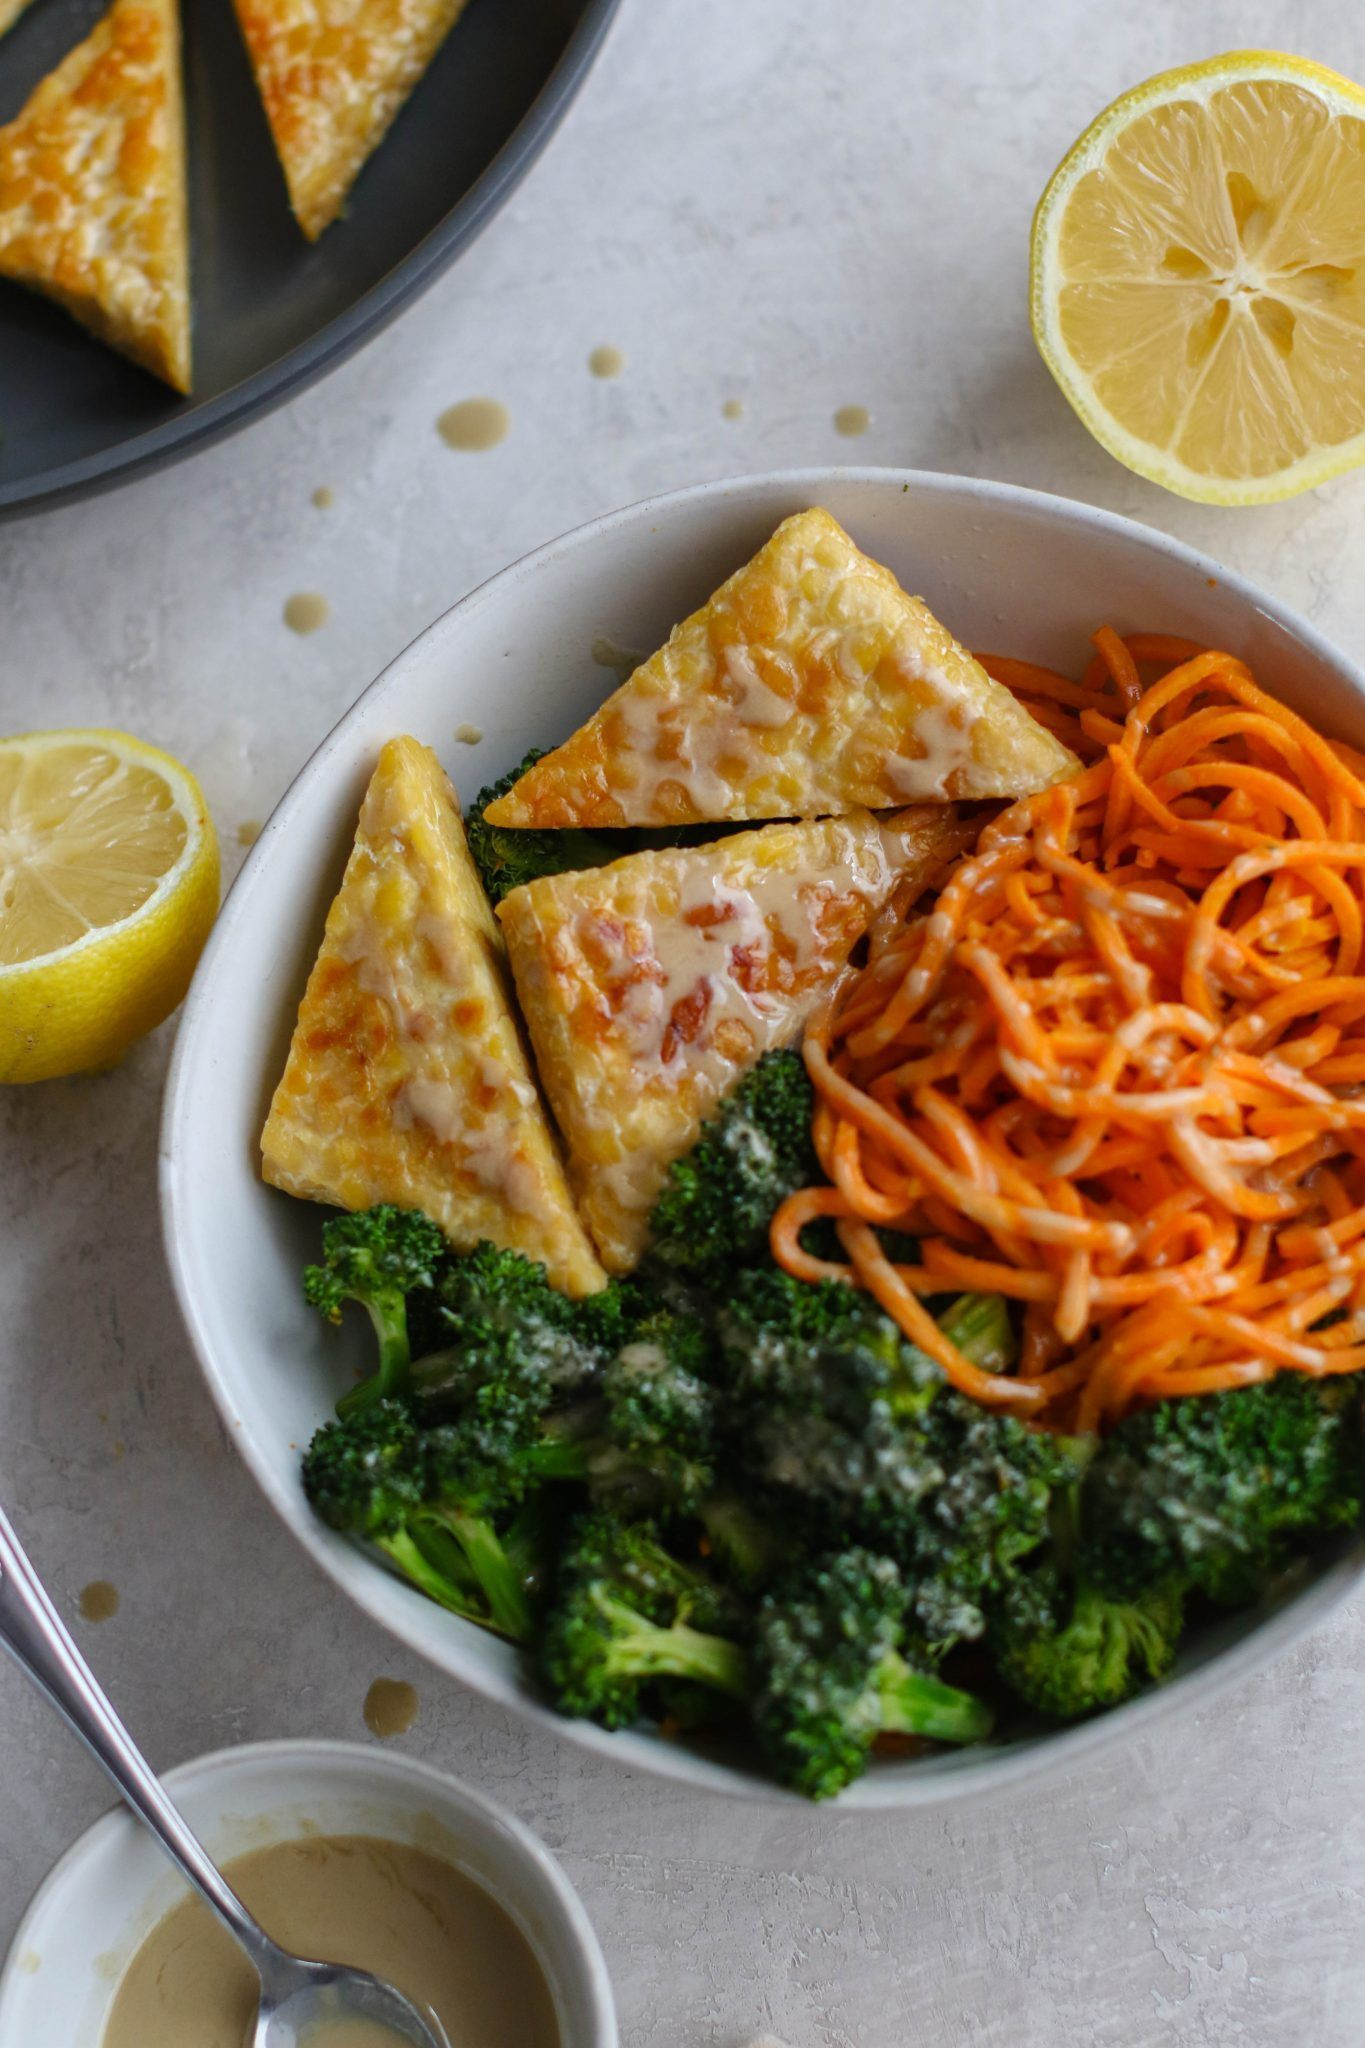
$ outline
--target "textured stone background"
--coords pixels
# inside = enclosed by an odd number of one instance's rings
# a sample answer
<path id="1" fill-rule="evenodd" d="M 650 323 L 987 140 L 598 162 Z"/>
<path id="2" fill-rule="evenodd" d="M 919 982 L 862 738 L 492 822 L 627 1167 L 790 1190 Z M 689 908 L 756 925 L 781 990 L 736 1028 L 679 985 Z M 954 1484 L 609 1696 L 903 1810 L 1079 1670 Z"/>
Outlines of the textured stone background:
<path id="1" fill-rule="evenodd" d="M 1227 513 L 1185 505 L 1130 477 L 1086 439 L 1033 354 L 1024 307 L 1028 213 L 1052 164 L 1102 103 L 1153 70 L 1233 46 L 1289 47 L 1365 78 L 1365 15 L 1354 0 L 1150 0 L 1142 9 L 1077 0 L 631 0 L 566 130 L 491 232 L 419 306 L 322 388 L 192 463 L 88 505 L 0 529 L 0 730 L 62 722 L 126 723 L 187 757 L 201 772 L 232 859 L 237 824 L 264 816 L 314 743 L 393 652 L 479 579 L 570 524 L 646 493 L 725 473 L 847 458 L 998 476 L 1106 504 L 1191 539 L 1288 599 L 1357 655 L 1365 646 L 1365 474 L 1282 508 Z M 1361 1614 L 1348 1611 L 1291 1660 L 1130 1751 L 1090 1761 L 1071 1779 L 948 1818 L 802 1817 L 681 1795 L 534 1734 L 404 1658 L 287 1546 L 221 1434 L 179 1330 L 160 1255 L 153 1179 L 165 1031 L 113 1075 L 0 1096 L 0 1489 L 61 1603 L 98 1575 L 119 1584 L 121 1613 L 84 1639 L 158 1764 L 250 1737 L 363 1734 L 361 1700 L 377 1673 L 416 1681 L 422 1715 L 404 1745 L 484 1784 L 545 1834 L 584 1893 L 614 1972 L 628 2048 L 729 2048 L 766 2029 L 798 2048 L 1148 2048 L 1359 2048 L 1365 2004 L 1365 1765 L 1357 1732 L 1365 1699 Z M 53 1857 L 108 1801 L 103 1785 L 17 1675 L 0 1668 L 0 1941 Z M 433 431 L 438 411 L 478 392 L 511 406 L 514 433 L 491 454 L 453 454 Z M 332 600 L 331 624 L 302 640 L 280 622 L 286 596 L 315 588 Z M 629 358 L 616 382 L 591 379 L 585 357 L 606 342 Z M 831 415 L 848 402 L 873 412 L 866 438 L 841 442 Z"/>

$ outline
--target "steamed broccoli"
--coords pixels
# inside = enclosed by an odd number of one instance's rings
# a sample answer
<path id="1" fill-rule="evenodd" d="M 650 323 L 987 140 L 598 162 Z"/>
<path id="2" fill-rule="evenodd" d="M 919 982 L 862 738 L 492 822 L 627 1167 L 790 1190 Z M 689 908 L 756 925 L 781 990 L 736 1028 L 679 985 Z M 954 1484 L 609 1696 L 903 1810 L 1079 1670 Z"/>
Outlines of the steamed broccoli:
<path id="1" fill-rule="evenodd" d="M 1118 1595 L 1176 1578 L 1223 1605 L 1252 1602 L 1295 1542 L 1360 1520 L 1365 1466 L 1359 1391 L 1353 1381 L 1284 1372 L 1267 1381 L 1222 1393 L 1165 1400 L 1123 1422 L 1106 1442 L 1085 1483 L 1084 1524 L 1088 1569 L 1096 1582 Z"/>
<path id="2" fill-rule="evenodd" d="M 689 1153 L 673 1163 L 652 1217 L 654 1259 L 702 1283 L 720 1288 L 734 1269 L 764 1250 L 772 1213 L 789 1193 L 822 1177 L 810 1137 L 814 1092 L 799 1054 L 788 1049 L 767 1052 L 729 1095 Z"/>
<path id="3" fill-rule="evenodd" d="M 369 1313 L 379 1344 L 379 1371 L 347 1394 L 339 1405 L 341 1412 L 350 1414 L 403 1389 L 410 1365 L 408 1295 L 432 1288 L 447 1245 L 439 1228 L 420 1213 L 379 1204 L 367 1210 L 331 1218 L 323 1227 L 323 1263 L 306 1267 L 302 1283 L 306 1299 L 332 1322 L 339 1322 L 344 1301 L 356 1301 Z"/>
<path id="4" fill-rule="evenodd" d="M 893 1732 L 960 1744 L 984 1739 L 993 1727 L 990 1709 L 980 1700 L 937 1679 L 929 1654 L 906 1633 L 907 1589 L 893 1561 L 854 1547 L 826 1558 L 768 1596 L 760 1608 L 755 1636 L 755 1720 L 761 1742 L 780 1778 L 817 1800 L 835 1795 L 861 1773 L 876 1737 Z"/>
<path id="5" fill-rule="evenodd" d="M 543 1426 L 547 1445 L 558 1445 L 555 1477 L 581 1479 L 596 1504 L 627 1519 L 644 1514 L 670 1518 L 696 1513 L 713 1487 L 717 1396 L 697 1371 L 705 1358 L 709 1334 L 695 1315 L 664 1309 L 644 1319 L 602 1372 L 599 1391 L 546 1415 Z"/>
<path id="6" fill-rule="evenodd" d="M 1164 1679 L 1174 1660 L 1183 1622 L 1184 1596 L 1177 1584 L 1154 1584 L 1125 1599 L 1110 1597 L 1086 1579 L 1071 1580 L 1050 1563 L 1012 1585 L 992 1626 L 991 1640 L 998 1674 L 1016 1695 L 1039 1711 L 1060 1718 L 1075 1718 L 1120 1704 L 1144 1683 Z"/>
<path id="7" fill-rule="evenodd" d="M 513 1538 L 505 1526 L 508 1514 L 547 1475 L 539 1444 L 523 1445 L 509 1436 L 502 1444 L 451 1425 L 422 1429 L 405 1402 L 385 1398 L 348 1418 L 323 1425 L 313 1438 L 303 1462 L 303 1487 L 315 1511 L 334 1529 L 373 1541 L 429 1597 L 516 1640 L 527 1640 L 532 1622 L 522 1528 Z"/>
<path id="8" fill-rule="evenodd" d="M 511 890 L 544 876 L 597 867 L 617 858 L 620 851 L 611 841 L 580 829 L 557 830 L 496 827 L 486 820 L 485 810 L 507 792 L 546 750 L 533 748 L 515 768 L 477 794 L 465 820 L 467 842 L 490 902 L 496 906 Z"/>
<path id="9" fill-rule="evenodd" d="M 623 1514 L 693 1512 L 713 1488 L 718 1395 L 703 1377 L 710 1347 L 709 1333 L 696 1317 L 664 1309 L 643 1320 L 606 1369 L 602 1381 L 602 1417 L 585 1466 L 593 1499 Z"/>
<path id="10" fill-rule="evenodd" d="M 1051 1492 L 1074 1477 L 1083 1454 L 1079 1447 L 982 1408 L 947 1385 L 937 1365 L 906 1339 L 870 1297 L 837 1281 L 812 1286 L 771 1268 L 739 1275 L 718 1318 L 721 1341 L 747 1434 L 746 1469 L 779 1492 L 798 1499 L 827 1542 L 862 1541 L 897 1558 L 910 1576 L 916 1625 L 939 1648 L 982 1636 L 988 1608 L 1020 1560 L 1046 1539 Z M 1000 1370 L 1013 1355 L 1007 1307 L 998 1296 L 962 1296 L 942 1312 L 941 1327 L 976 1364 Z"/>
<path id="11" fill-rule="evenodd" d="M 539 1417 L 555 1398 L 571 1396 L 595 1384 L 639 1312 L 631 1289 L 616 1282 L 598 1295 L 574 1302 L 554 1288 L 543 1266 L 517 1252 L 483 1242 L 465 1256 L 449 1261 L 440 1277 L 435 1300 L 442 1347 L 421 1359 L 413 1375 L 413 1393 L 424 1411 L 435 1417 L 472 1408 L 491 1415 L 511 1408 Z"/>
<path id="12" fill-rule="evenodd" d="M 940 1648 L 982 1637 L 992 1608 L 1015 1579 L 1024 1561 L 1042 1549 L 1050 1537 L 1053 1506 L 1086 1467 L 1094 1447 L 1090 1440 L 1066 1438 L 1033 1429 L 1009 1414 L 988 1410 L 949 1387 L 943 1387 L 923 1420 L 926 1449 L 941 1478 L 901 1522 L 885 1511 L 880 1524 L 914 1581 L 912 1606 L 918 1628 Z"/>
<path id="13" fill-rule="evenodd" d="M 542 1674 L 556 1705 L 567 1715 L 596 1719 L 608 1728 L 622 1728 L 636 1721 L 661 1683 L 677 1680 L 730 1700 L 743 1700 L 749 1691 L 746 1658 L 737 1641 L 718 1632 L 718 1624 L 734 1623 L 722 1592 L 666 1551 L 648 1524 L 624 1524 L 597 1513 L 581 1518 L 571 1533 L 561 1567 L 559 1587 L 546 1618 L 539 1650 Z"/>
<path id="14" fill-rule="evenodd" d="M 734 1276 L 717 1311 L 717 1331 L 731 1386 L 738 1399 L 768 1413 L 831 1415 L 854 1427 L 862 1422 L 870 1400 L 884 1397 L 899 1415 L 919 1413 L 931 1402 L 941 1379 L 939 1368 L 905 1340 L 897 1326 L 868 1295 L 839 1280 L 810 1284 L 774 1267 L 759 1266 Z"/>

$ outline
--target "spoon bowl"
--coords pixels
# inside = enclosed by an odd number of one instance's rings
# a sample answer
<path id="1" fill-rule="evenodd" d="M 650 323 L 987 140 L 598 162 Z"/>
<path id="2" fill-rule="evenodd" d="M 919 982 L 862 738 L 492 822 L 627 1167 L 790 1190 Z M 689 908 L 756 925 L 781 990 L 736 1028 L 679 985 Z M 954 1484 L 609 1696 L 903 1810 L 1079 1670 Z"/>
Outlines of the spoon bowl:
<path id="1" fill-rule="evenodd" d="M 366 2032 L 356 2037 L 356 2048 L 381 2048 L 380 2040 L 371 2038 L 370 2028 L 417 2048 L 450 2048 L 449 2038 L 436 2015 L 421 2011 L 392 1985 L 365 1971 L 297 1958 L 279 1950 L 279 1967 L 262 1970 L 262 1995 L 250 2048 L 308 2048 L 316 2036 L 320 2048 L 332 2048 L 332 2028 L 336 2029 L 335 2048 L 350 2048 L 352 2023 L 365 2023 Z"/>

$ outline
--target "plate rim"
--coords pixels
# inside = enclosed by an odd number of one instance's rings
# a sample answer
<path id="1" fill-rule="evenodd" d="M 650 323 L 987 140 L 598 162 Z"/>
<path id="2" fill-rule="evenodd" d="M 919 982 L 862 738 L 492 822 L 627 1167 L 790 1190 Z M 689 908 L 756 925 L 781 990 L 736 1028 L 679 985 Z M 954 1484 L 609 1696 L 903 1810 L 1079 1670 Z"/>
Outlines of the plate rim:
<path id="1" fill-rule="evenodd" d="M 526 580 L 546 556 L 595 543 L 621 524 L 660 518 L 684 503 L 758 491 L 818 498 L 835 481 L 1010 502 L 1024 514 L 1075 518 L 1219 582 L 1249 608 L 1279 625 L 1350 683 L 1365 715 L 1365 670 L 1295 609 L 1204 552 L 1158 528 L 1084 501 L 994 480 L 887 466 L 820 466 L 741 474 L 660 493 L 595 516 L 537 546 L 474 586 L 409 641 L 342 713 L 297 771 L 224 899 L 179 1017 L 164 1088 L 158 1147 L 158 1193 L 164 1252 L 182 1323 L 226 1433 L 280 1521 L 342 1594 L 393 1639 L 468 1690 L 588 1753 L 691 1791 L 808 1812 L 810 1803 L 772 1779 L 634 1730 L 617 1732 L 560 1715 L 519 1677 L 466 1660 L 456 1637 L 438 1651 L 396 1622 L 383 1595 L 395 1582 L 343 1539 L 292 1514 L 284 1489 L 244 1439 L 229 1387 L 219 1374 L 215 1343 L 196 1306 L 187 1253 L 177 1221 L 182 1124 L 189 1112 L 189 1060 L 196 1016 L 207 1001 L 216 954 L 229 942 L 271 841 L 305 799 L 363 703 L 393 686 L 419 644 L 449 631 L 455 615 L 479 608 L 502 586 Z M 1201 1664 L 1099 1716 L 981 1758 L 966 1778 L 913 1767 L 859 1778 L 830 1807 L 835 1814 L 938 1811 L 966 1807 L 1028 1783 L 1041 1782 L 1122 1737 L 1146 1734 L 1157 1721 L 1197 1707 L 1267 1668 L 1335 1612 L 1365 1582 L 1365 1543 L 1358 1542 L 1231 1644 Z"/>
<path id="2" fill-rule="evenodd" d="M 387 326 L 440 276 L 491 221 L 539 157 L 567 113 L 598 56 L 624 0 L 586 0 L 560 56 L 516 127 L 481 173 L 440 220 L 398 263 L 316 332 L 204 404 L 115 443 L 102 451 L 0 485 L 0 521 L 56 509 L 164 468 L 254 422 L 329 374 Z"/>

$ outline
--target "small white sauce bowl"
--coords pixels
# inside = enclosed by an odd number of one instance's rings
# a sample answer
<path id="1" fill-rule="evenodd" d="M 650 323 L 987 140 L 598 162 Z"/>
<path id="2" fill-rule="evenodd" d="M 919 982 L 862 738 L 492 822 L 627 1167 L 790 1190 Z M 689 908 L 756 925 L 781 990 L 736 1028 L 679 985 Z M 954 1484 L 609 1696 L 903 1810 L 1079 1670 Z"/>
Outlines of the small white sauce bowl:
<path id="1" fill-rule="evenodd" d="M 220 1861 L 305 1834 L 366 1834 L 416 1846 L 443 1857 L 489 1893 L 517 1926 L 540 1962 L 555 2005 L 561 2048 L 619 2048 L 607 1968 L 586 1911 L 553 1856 L 524 1825 L 486 1798 L 428 1765 L 398 1754 L 342 1743 L 273 1742 L 211 1753 L 167 1773 L 166 1783 L 213 1856 Z M 145 1830 L 121 1807 L 103 1817 L 70 1848 L 44 1881 L 23 1918 L 0 1976 L 0 2048 L 98 2048 L 118 1982 L 135 1952 L 163 1915 L 185 1895 L 185 1885 Z"/>

